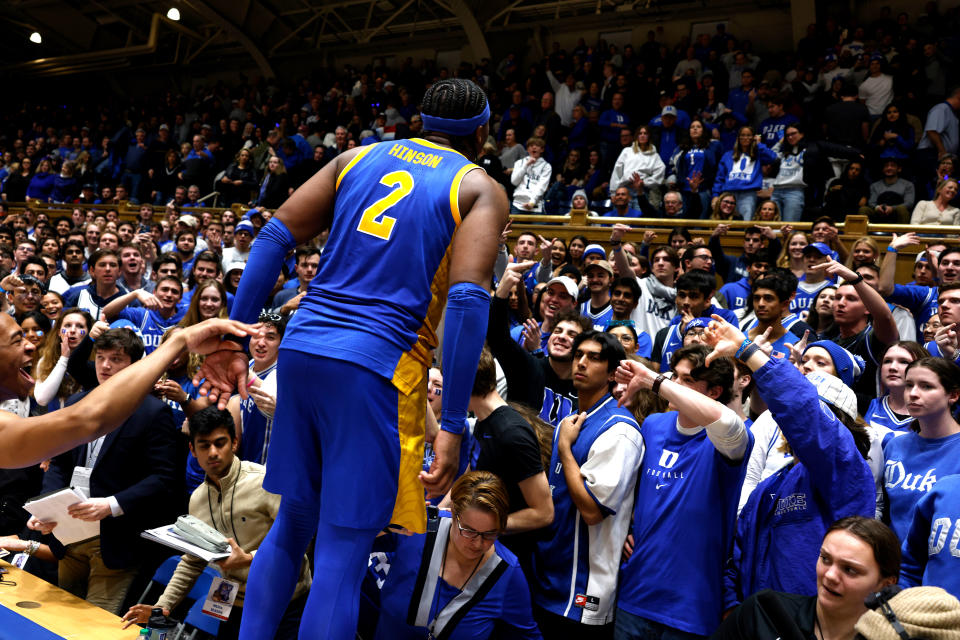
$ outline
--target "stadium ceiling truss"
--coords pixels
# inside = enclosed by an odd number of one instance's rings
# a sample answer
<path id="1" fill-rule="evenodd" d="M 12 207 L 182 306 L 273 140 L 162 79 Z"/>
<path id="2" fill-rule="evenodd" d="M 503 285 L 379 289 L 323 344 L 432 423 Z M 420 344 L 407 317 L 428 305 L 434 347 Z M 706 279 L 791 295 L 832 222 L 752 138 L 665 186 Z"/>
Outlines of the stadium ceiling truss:
<path id="1" fill-rule="evenodd" d="M 381 55 L 400 52 L 405 48 L 430 48 L 444 42 L 444 48 L 457 48 L 467 41 L 478 58 L 490 56 L 487 35 L 543 27 L 546 21 L 587 27 L 609 25 L 627 27 L 676 12 L 705 7 L 703 0 L 5 0 L 0 3 L 0 51 L 8 73 L 48 76 L 126 68 L 144 69 L 195 64 L 234 65 L 244 56 L 253 61 L 263 76 L 274 77 L 276 67 L 289 57 L 334 53 Z M 728 11 L 745 0 L 721 0 L 710 5 L 722 5 Z M 33 30 L 42 34 L 43 44 L 35 45 L 27 40 Z M 180 21 L 170 20 L 166 14 L 173 7 L 180 12 Z M 785 0 L 766 0 L 752 5 L 789 2 Z"/>

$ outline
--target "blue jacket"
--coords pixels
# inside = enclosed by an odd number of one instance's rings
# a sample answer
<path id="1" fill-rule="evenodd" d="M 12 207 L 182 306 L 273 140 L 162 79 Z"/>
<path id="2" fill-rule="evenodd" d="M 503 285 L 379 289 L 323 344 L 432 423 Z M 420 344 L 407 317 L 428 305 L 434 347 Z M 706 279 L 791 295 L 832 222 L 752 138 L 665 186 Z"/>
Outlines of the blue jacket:
<path id="1" fill-rule="evenodd" d="M 762 176 L 761 165 L 770 164 L 778 160 L 777 155 L 763 143 L 757 143 L 757 159 L 753 162 L 746 155 L 742 155 L 735 161 L 733 157 L 734 151 L 729 151 L 724 154 L 719 165 L 713 187 L 713 195 L 717 196 L 724 191 L 747 191 L 760 189 L 762 185 Z"/>
<path id="2" fill-rule="evenodd" d="M 725 577 L 725 608 L 735 605 L 753 593 L 766 588 L 802 595 L 817 595 L 815 566 L 827 527 L 842 517 L 857 515 L 871 518 L 875 517 L 875 483 L 869 466 L 858 450 L 850 432 L 820 400 L 815 387 L 786 359 L 773 358 L 753 374 L 758 390 L 789 443 L 796 461 L 760 483 L 754 490 L 740 514 L 731 562 Z"/>
<path id="3" fill-rule="evenodd" d="M 46 173 L 36 173 L 30 180 L 26 193 L 27 198 L 36 199 L 45 202 L 49 202 L 54 186 L 54 182 L 57 176 L 53 173 L 50 172 Z"/>
<path id="4" fill-rule="evenodd" d="M 700 191 L 708 191 L 712 187 L 720 160 L 723 154 L 723 149 L 721 143 L 715 140 L 710 140 L 708 146 L 702 149 L 694 148 L 687 150 L 679 149 L 672 159 L 676 174 L 677 184 L 681 190 L 689 192 L 690 188 L 687 179 L 695 172 L 700 171 L 703 181 L 700 187 Z"/>
<path id="5" fill-rule="evenodd" d="M 914 509 L 908 535 L 904 540 L 900 582 L 904 587 L 925 586 L 939 586 L 955 596 L 960 596 L 960 558 L 957 554 L 957 532 L 960 527 L 960 474 L 940 478 L 932 489 L 918 501 Z"/>

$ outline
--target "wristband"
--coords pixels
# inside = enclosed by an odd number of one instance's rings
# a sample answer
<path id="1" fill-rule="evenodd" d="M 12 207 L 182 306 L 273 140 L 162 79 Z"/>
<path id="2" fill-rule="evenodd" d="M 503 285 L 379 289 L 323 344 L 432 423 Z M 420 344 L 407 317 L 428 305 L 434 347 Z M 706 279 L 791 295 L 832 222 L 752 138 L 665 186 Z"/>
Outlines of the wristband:
<path id="1" fill-rule="evenodd" d="M 661 385 L 666 378 L 663 374 L 658 374 L 653 383 L 651 387 L 651 391 L 659 396 L 659 390 Z"/>
<path id="2" fill-rule="evenodd" d="M 622 246 L 620 245 L 615 245 L 613 249 L 613 253 L 618 253 L 622 251 Z"/>
<path id="3" fill-rule="evenodd" d="M 864 281 L 864 277 L 861 273 L 857 273 L 857 278 L 853 280 L 847 282 L 844 284 L 854 285 L 854 286 Z"/>
<path id="4" fill-rule="evenodd" d="M 756 353 L 761 349 L 754 343 L 751 343 L 747 348 L 743 350 L 742 354 L 739 354 L 736 359 L 744 363 L 745 363 Z"/>
<path id="5" fill-rule="evenodd" d="M 233 342 L 241 346 L 243 352 L 249 354 L 248 347 L 248 337 L 243 337 L 232 334 L 227 334 L 222 337 L 222 341 L 228 341 Z"/>
<path id="6" fill-rule="evenodd" d="M 885 251 L 896 254 L 898 253 L 898 249 L 890 245 L 889 244 Z"/>
<path id="7" fill-rule="evenodd" d="M 752 343 L 749 338 L 745 338 L 739 347 L 734 355 L 735 359 L 739 359 L 742 354 Z"/>

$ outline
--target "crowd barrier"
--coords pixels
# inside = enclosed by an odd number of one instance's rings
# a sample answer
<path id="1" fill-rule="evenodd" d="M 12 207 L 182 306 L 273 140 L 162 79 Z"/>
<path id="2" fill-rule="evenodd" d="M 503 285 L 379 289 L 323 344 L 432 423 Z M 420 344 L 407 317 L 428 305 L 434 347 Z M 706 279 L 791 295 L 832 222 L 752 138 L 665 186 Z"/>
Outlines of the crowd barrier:
<path id="1" fill-rule="evenodd" d="M 628 224 L 632 229 L 625 234 L 625 241 L 639 243 L 648 229 L 659 234 L 653 244 L 666 244 L 668 231 L 675 227 L 686 227 L 693 237 L 708 241 L 713 230 L 720 221 L 664 218 L 627 218 L 591 215 L 585 210 L 573 210 L 567 215 L 542 215 L 534 214 L 512 215 L 511 241 L 521 233 L 529 231 L 549 239 L 555 237 L 561 238 L 568 242 L 574 235 L 584 235 L 589 241 L 606 245 L 610 235 L 610 226 L 616 223 Z M 838 224 L 841 239 L 849 249 L 859 237 L 870 235 L 883 253 L 893 234 L 916 232 L 923 236 L 920 244 L 901 251 L 902 258 L 898 261 L 897 282 L 906 282 L 910 280 L 916 253 L 924 249 L 924 244 L 943 243 L 949 245 L 957 243 L 960 236 L 960 226 L 924 226 L 871 223 L 865 215 L 848 215 L 844 222 Z M 141 206 L 124 201 L 118 205 L 88 204 L 64 205 L 66 204 L 29 203 L 29 209 L 46 212 L 51 218 L 59 216 L 69 216 L 74 209 L 105 211 L 108 207 L 117 209 L 121 220 L 135 220 Z M 742 245 L 743 229 L 758 223 L 742 221 L 726 221 L 731 230 L 721 238 L 721 244 L 729 255 L 739 255 Z M 209 211 L 217 219 L 225 210 L 233 210 L 240 218 L 249 208 L 242 205 L 234 205 L 230 208 L 200 207 L 181 209 L 182 214 L 198 215 Z M 812 226 L 811 222 L 765 222 L 764 225 L 778 229 L 789 224 L 795 229 L 809 232 Z M 7 203 L 12 214 L 27 208 L 27 203 Z M 155 220 L 164 214 L 165 207 L 154 206 Z"/>

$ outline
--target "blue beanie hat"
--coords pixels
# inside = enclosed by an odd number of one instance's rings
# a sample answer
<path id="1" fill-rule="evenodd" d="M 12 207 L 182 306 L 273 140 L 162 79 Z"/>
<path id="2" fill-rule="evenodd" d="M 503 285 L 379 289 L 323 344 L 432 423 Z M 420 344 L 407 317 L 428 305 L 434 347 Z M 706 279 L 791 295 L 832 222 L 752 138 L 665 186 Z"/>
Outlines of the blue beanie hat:
<path id="1" fill-rule="evenodd" d="M 833 362 L 837 377 L 846 385 L 852 388 L 855 382 L 859 379 L 865 368 L 865 362 L 862 357 L 854 354 L 830 340 L 821 340 L 816 342 L 809 344 L 804 351 L 805 354 L 811 347 L 820 347 L 827 351 L 830 355 Z"/>

